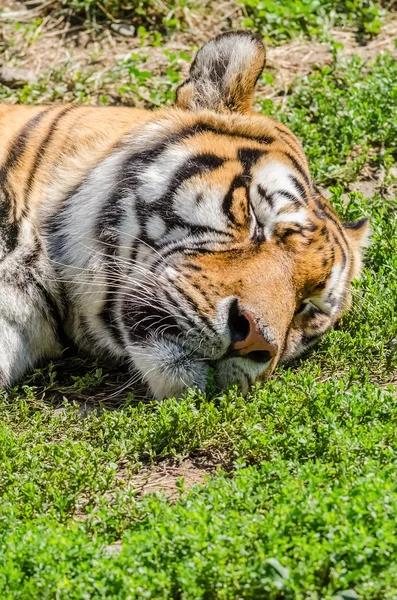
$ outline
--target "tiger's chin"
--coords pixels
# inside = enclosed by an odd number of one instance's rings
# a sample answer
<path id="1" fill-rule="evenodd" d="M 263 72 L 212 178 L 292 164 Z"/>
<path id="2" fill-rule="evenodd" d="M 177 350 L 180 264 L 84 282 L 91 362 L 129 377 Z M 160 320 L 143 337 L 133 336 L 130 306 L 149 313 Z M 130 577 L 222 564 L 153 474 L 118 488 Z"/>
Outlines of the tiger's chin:
<path id="1" fill-rule="evenodd" d="M 170 340 L 162 338 L 151 338 L 148 342 L 129 347 L 129 353 L 135 367 L 141 375 L 143 382 L 148 386 L 153 397 L 159 400 L 169 397 L 181 398 L 189 388 L 196 388 L 202 392 L 206 392 L 210 373 L 210 367 L 214 369 L 214 379 L 215 387 L 219 390 L 224 390 L 235 384 L 244 396 L 253 384 L 267 372 L 270 363 L 255 363 L 250 359 L 226 357 L 216 360 L 204 359 L 182 345 Z"/>

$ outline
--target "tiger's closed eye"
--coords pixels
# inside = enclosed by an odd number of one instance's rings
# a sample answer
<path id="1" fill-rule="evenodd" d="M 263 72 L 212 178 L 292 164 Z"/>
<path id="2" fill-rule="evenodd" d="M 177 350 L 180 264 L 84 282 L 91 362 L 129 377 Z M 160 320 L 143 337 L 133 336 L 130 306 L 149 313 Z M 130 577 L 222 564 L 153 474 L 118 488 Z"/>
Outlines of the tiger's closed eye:
<path id="1" fill-rule="evenodd" d="M 324 303 L 321 297 L 320 293 L 325 289 L 327 282 L 324 280 L 317 284 L 310 294 L 308 295 L 300 302 L 295 311 L 294 315 L 300 314 L 306 310 L 310 306 L 326 314 L 329 312 L 328 307 Z"/>
<path id="2" fill-rule="evenodd" d="M 302 301 L 295 311 L 294 315 L 298 315 L 304 313 L 308 315 L 312 312 L 311 316 L 315 316 L 320 314 L 330 316 L 331 310 L 331 306 L 328 306 L 319 296 L 315 297 L 315 296 L 306 299 Z"/>
<path id="3" fill-rule="evenodd" d="M 300 303 L 295 311 L 294 315 L 298 315 L 302 313 L 306 309 L 307 305 L 307 300 L 305 300 Z"/>

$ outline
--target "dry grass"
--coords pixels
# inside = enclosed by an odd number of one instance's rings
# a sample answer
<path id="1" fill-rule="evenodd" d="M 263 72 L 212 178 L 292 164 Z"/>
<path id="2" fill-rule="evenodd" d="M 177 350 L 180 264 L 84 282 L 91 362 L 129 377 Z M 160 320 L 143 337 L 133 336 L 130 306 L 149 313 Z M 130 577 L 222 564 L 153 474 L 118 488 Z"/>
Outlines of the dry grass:
<path id="1" fill-rule="evenodd" d="M 205 2 L 206 10 L 199 14 L 186 10 L 185 17 L 189 24 L 188 32 L 177 32 L 170 38 L 164 38 L 159 45 L 152 45 L 152 39 L 143 40 L 136 36 L 127 37 L 115 31 L 110 20 L 99 28 L 86 29 L 83 23 L 72 25 L 56 12 L 50 10 L 54 2 L 41 2 L 32 10 L 28 10 L 24 3 L 6 0 L 0 15 L 0 52 L 7 77 L 0 75 L 4 83 L 12 86 L 13 76 L 16 84 L 33 81 L 49 69 L 55 70 L 67 67 L 72 71 L 90 72 L 98 82 L 119 62 L 134 53 L 138 56 L 145 57 L 145 69 L 163 75 L 167 67 L 168 59 L 164 51 L 177 54 L 183 51 L 189 53 L 213 36 L 225 30 L 239 26 L 243 16 L 241 7 L 236 0 L 229 0 L 225 2 Z M 268 97 L 280 103 L 289 92 L 295 78 L 309 74 L 313 69 L 332 62 L 332 55 L 329 43 L 308 41 L 301 37 L 281 46 L 269 48 L 267 55 L 267 72 L 273 75 L 272 84 L 264 84 L 257 90 L 261 98 Z M 356 54 L 368 61 L 384 50 L 396 52 L 394 39 L 397 35 L 397 17 L 391 16 L 386 22 L 379 35 L 364 45 L 360 44 L 353 29 L 333 29 L 332 38 L 344 46 L 341 53 L 347 55 Z M 33 18 L 42 14 L 43 4 L 49 9 L 40 24 L 32 29 L 31 25 Z M 177 61 L 182 77 L 186 75 L 189 65 L 185 60 Z M 95 96 L 109 92 L 106 86 L 102 89 L 100 83 Z M 15 22 L 21 23 L 21 28 L 15 29 Z"/>

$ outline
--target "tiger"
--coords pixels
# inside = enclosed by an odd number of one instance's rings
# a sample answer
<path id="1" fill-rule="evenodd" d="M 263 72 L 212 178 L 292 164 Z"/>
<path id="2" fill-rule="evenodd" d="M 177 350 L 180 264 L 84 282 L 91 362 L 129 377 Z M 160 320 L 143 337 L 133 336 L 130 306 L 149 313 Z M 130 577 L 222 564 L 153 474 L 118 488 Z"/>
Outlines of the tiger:
<path id="1" fill-rule="evenodd" d="M 363 249 L 368 241 L 369 225 L 366 217 L 344 224 L 313 182 L 301 143 L 284 124 L 253 110 L 255 87 L 265 65 L 265 48 L 261 39 L 249 31 L 234 30 L 210 39 L 196 54 L 186 80 L 177 89 L 174 105 L 152 111 L 133 107 L 57 104 L 36 106 L 0 105 L 0 388 L 7 391 L 40 364 L 59 358 L 66 347 L 125 366 L 144 384 L 152 398 L 181 397 L 191 387 L 205 392 L 211 379 L 219 390 L 237 386 L 244 395 L 255 383 L 267 380 L 278 364 L 287 364 L 306 353 L 341 317 L 351 304 L 351 283 L 361 275 Z"/>

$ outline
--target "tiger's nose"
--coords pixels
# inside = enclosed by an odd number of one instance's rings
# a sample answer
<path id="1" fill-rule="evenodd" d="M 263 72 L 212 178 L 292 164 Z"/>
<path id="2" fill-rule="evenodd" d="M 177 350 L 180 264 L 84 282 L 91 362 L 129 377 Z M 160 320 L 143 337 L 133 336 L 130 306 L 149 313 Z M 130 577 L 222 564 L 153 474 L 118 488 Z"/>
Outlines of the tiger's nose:
<path id="1" fill-rule="evenodd" d="M 277 345 L 267 340 L 260 329 L 253 313 L 247 310 L 240 311 L 238 307 L 237 300 L 230 305 L 228 324 L 230 332 L 233 349 L 239 354 L 258 362 L 267 362 L 276 356 L 278 350 Z"/>

